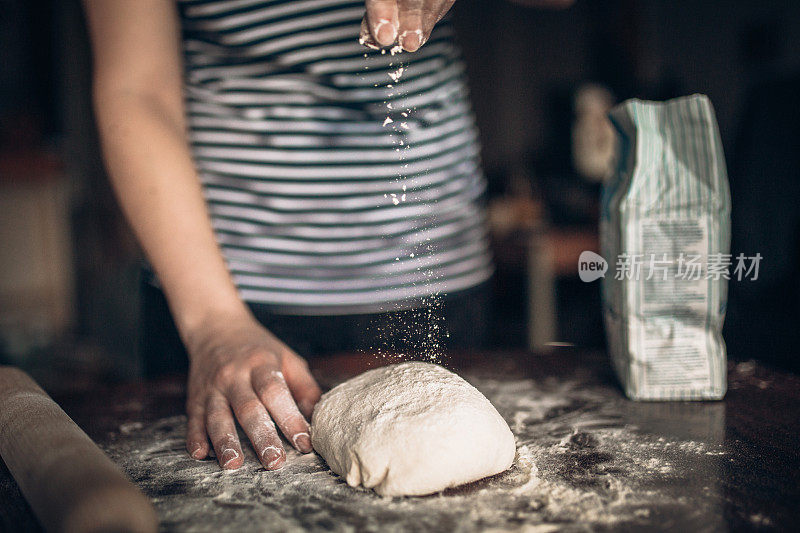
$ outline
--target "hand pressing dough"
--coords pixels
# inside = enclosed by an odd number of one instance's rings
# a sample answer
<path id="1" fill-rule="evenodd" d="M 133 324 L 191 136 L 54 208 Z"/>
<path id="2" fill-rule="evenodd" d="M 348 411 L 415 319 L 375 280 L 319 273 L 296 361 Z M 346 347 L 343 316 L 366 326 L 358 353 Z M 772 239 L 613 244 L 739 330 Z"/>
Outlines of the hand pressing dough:
<path id="1" fill-rule="evenodd" d="M 502 472 L 511 466 L 516 452 L 514 437 L 507 424 L 492 405 L 479 391 L 455 374 L 437 365 L 419 362 L 410 362 L 371 370 L 337 386 L 323 396 L 314 411 L 312 421 L 312 444 L 334 472 L 345 477 L 349 485 L 371 488 L 383 496 L 422 495 L 436 492 Z"/>

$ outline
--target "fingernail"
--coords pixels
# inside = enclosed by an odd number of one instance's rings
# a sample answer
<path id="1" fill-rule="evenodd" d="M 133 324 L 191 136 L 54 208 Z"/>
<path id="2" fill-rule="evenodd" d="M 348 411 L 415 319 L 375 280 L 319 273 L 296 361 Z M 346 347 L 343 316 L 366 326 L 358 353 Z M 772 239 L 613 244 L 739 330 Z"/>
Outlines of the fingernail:
<path id="1" fill-rule="evenodd" d="M 221 464 L 222 464 L 222 468 L 227 469 L 231 463 L 238 459 L 239 455 L 235 450 L 228 448 L 230 449 L 225 449 L 222 453 L 220 460 Z"/>
<path id="2" fill-rule="evenodd" d="M 294 435 L 292 439 L 295 447 L 300 451 L 304 453 L 310 453 L 313 449 L 309 434 L 305 432 L 301 432 Z"/>
<path id="3" fill-rule="evenodd" d="M 268 446 L 260 453 L 266 464 L 267 469 L 271 470 L 276 469 L 280 466 L 285 458 L 285 454 L 279 448 L 272 446 Z"/>
<path id="4" fill-rule="evenodd" d="M 378 43 L 384 46 L 388 46 L 392 44 L 397 37 L 397 28 L 387 19 L 379 19 L 379 20 L 375 27 L 374 32 L 375 38 L 377 39 Z"/>
<path id="5" fill-rule="evenodd" d="M 423 42 L 422 39 L 422 30 L 418 29 L 411 31 L 404 31 L 400 36 L 398 40 L 401 47 L 406 51 L 413 52 L 419 49 Z"/>
<path id="6" fill-rule="evenodd" d="M 202 446 L 198 444 L 193 448 L 193 450 L 190 454 L 190 455 L 193 459 L 198 460 L 202 459 Z"/>

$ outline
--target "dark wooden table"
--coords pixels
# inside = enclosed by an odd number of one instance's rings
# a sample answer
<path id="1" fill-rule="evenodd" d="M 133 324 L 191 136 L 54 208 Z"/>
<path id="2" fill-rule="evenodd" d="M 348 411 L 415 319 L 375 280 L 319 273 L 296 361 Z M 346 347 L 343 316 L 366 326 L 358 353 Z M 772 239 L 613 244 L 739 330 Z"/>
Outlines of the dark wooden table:
<path id="1" fill-rule="evenodd" d="M 769 529 L 794 531 L 800 518 L 800 377 L 748 362 L 729 365 L 729 391 L 723 402 L 666 403 L 662 402 L 641 403 L 625 400 L 603 354 L 566 349 L 546 354 L 510 353 L 463 354 L 450 356 L 443 364 L 460 372 L 496 380 L 529 380 L 557 390 L 558 384 L 569 381 L 599 392 L 605 400 L 600 402 L 575 402 L 542 415 L 544 419 L 563 417 L 570 409 L 584 412 L 602 408 L 616 413 L 618 424 L 635 428 L 636 434 L 649 442 L 679 438 L 710 451 L 695 456 L 690 467 L 679 476 L 654 477 L 651 482 L 680 495 L 681 507 L 667 507 L 642 514 L 640 520 L 621 529 L 666 529 L 682 528 L 716 530 Z M 145 424 L 182 413 L 185 388 L 180 376 L 140 384 L 98 385 L 79 393 L 55 394 L 56 401 L 101 445 L 124 424 Z M 562 467 L 552 470 L 566 482 L 585 488 L 609 473 L 597 466 L 610 458 L 587 449 L 581 439 L 591 439 L 591 431 L 574 433 L 564 451 Z M 39 530 L 36 523 L 4 464 L 0 463 L 0 531 Z M 345 355 L 312 362 L 313 370 L 323 384 L 328 386 L 377 364 L 375 358 L 365 355 Z M 560 523 L 564 527 L 578 524 Z"/>

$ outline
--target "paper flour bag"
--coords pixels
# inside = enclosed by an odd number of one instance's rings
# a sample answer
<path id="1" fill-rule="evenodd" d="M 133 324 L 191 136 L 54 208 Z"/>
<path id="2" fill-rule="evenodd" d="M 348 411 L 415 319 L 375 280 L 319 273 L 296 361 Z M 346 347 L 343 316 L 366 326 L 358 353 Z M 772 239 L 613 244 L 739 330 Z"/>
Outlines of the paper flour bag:
<path id="1" fill-rule="evenodd" d="M 712 105 L 705 95 L 695 95 L 662 102 L 628 100 L 609 113 L 619 139 L 617 170 L 604 189 L 601 214 L 601 249 L 610 266 L 603 280 L 604 319 L 613 366 L 629 398 L 641 400 L 684 400 L 721 399 L 726 391 L 726 349 L 721 333 L 727 301 L 727 268 L 730 264 L 730 195 L 722 146 Z"/>

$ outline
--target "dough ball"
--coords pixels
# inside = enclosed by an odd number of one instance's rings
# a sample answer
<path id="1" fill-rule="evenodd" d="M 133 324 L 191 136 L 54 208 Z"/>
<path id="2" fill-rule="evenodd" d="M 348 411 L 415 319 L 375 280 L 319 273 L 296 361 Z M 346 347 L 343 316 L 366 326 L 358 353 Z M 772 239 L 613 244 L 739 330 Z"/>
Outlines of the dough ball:
<path id="1" fill-rule="evenodd" d="M 419 362 L 410 362 L 371 370 L 341 384 L 322 396 L 314 411 L 312 421 L 312 444 L 334 472 L 345 477 L 349 485 L 370 488 L 383 496 L 422 495 L 436 492 L 502 472 L 511 466 L 516 452 L 514 437 L 507 424 L 488 400 L 476 389 L 460 377 L 437 365 Z"/>

